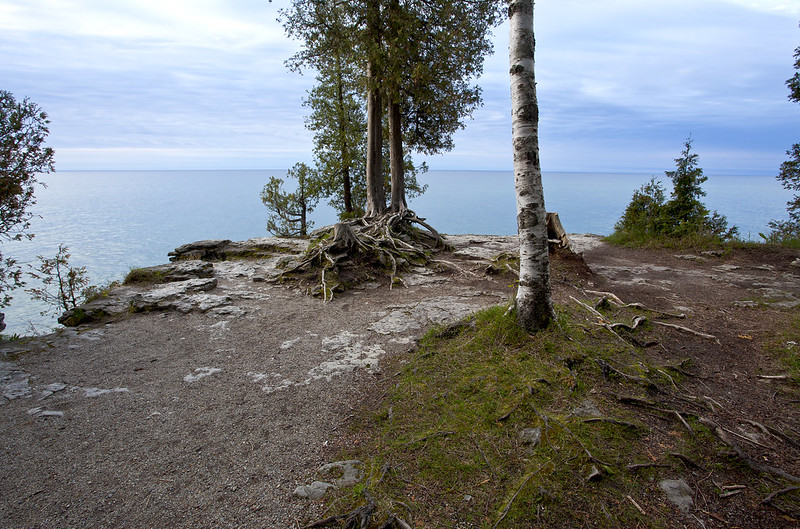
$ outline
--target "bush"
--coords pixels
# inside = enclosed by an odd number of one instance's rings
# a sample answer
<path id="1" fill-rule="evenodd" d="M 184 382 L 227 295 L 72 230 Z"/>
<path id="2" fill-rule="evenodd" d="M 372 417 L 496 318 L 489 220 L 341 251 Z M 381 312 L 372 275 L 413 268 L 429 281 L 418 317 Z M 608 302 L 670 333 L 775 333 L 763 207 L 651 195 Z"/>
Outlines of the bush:
<path id="1" fill-rule="evenodd" d="M 614 232 L 608 239 L 611 243 L 631 245 L 642 245 L 654 243 L 665 245 L 700 245 L 725 241 L 736 237 L 739 230 L 735 227 L 729 228 L 726 217 L 715 211 L 711 213 L 698 198 L 706 195 L 701 186 L 707 179 L 698 163 L 698 155 L 691 152 L 691 139 L 687 139 L 680 157 L 676 159 L 676 170 L 664 172 L 674 182 L 670 200 L 666 201 L 666 190 L 658 180 L 654 177 L 635 192 L 622 217 L 615 225 Z"/>

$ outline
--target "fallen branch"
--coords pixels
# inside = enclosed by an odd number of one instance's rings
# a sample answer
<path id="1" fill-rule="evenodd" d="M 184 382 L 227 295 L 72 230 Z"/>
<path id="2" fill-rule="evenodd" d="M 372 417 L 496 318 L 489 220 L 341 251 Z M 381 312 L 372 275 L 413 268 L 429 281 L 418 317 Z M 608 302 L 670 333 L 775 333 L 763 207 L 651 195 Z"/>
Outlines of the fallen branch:
<path id="1" fill-rule="evenodd" d="M 790 474 L 780 469 L 759 463 L 751 458 L 742 450 L 740 446 L 728 437 L 726 433 L 718 424 L 707 418 L 701 417 L 700 422 L 710 428 L 720 441 L 727 445 L 734 450 L 740 459 L 753 469 L 759 472 L 771 474 L 775 475 L 792 482 L 796 483 L 800 483 L 800 478 Z"/>
<path id="2" fill-rule="evenodd" d="M 640 464 L 631 464 L 626 466 L 626 469 L 630 472 L 634 472 L 642 469 L 651 468 L 670 468 L 670 465 L 662 463 L 642 463 Z"/>
<path id="3" fill-rule="evenodd" d="M 664 322 L 654 321 L 653 324 L 673 329 L 689 334 L 716 341 L 719 344 L 719 340 L 716 336 L 700 332 L 686 327 L 668 323 Z"/>
<path id="4" fill-rule="evenodd" d="M 685 314 L 676 314 L 662 311 L 650 308 L 638 302 L 630 303 L 624 303 L 621 299 L 611 292 L 606 292 L 586 290 L 585 293 L 602 297 L 600 304 L 604 299 L 613 304 L 621 308 L 634 308 L 645 311 L 654 313 L 666 317 L 682 319 L 686 318 Z"/>

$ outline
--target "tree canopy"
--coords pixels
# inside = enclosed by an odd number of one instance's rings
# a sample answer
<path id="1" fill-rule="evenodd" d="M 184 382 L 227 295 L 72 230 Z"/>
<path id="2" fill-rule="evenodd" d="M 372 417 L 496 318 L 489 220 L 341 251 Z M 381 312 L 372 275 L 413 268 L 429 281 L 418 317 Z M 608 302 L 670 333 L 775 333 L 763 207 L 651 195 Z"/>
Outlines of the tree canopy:
<path id="1" fill-rule="evenodd" d="M 796 245 L 800 244 L 800 195 L 796 194 L 787 204 L 789 220 L 785 221 L 771 221 L 769 225 L 772 230 L 769 236 L 765 236 L 768 241 Z M 800 191 L 800 143 L 795 143 L 786 153 L 790 158 L 781 164 L 779 174 L 777 178 L 785 189 L 797 192 Z M 795 74 L 785 82 L 789 91 L 788 99 L 793 102 L 800 103 L 800 45 L 794 50 L 794 64 Z"/>
<path id="2" fill-rule="evenodd" d="M 40 184 L 37 175 L 54 171 L 54 150 L 44 144 L 49 132 L 48 126 L 50 122 L 46 113 L 35 103 L 26 98 L 18 102 L 11 92 L 0 90 L 0 242 L 34 237 L 28 232 L 33 214 L 29 209 L 36 203 L 35 192 L 35 185 Z M 7 306 L 11 299 L 9 292 L 15 288 L 23 285 L 20 268 L 14 258 L 4 257 L 0 252 L 0 307 Z"/>
<path id="3" fill-rule="evenodd" d="M 362 107 L 366 120 L 364 138 L 360 138 L 361 128 L 354 132 L 352 139 L 364 146 L 365 213 L 369 216 L 380 215 L 386 208 L 386 191 L 384 187 L 384 144 L 388 140 L 391 208 L 396 211 L 404 209 L 406 189 L 413 188 L 413 178 L 406 179 L 409 150 L 430 154 L 452 149 L 452 135 L 464 126 L 463 121 L 480 103 L 480 89 L 470 83 L 482 72 L 484 57 L 492 48 L 488 30 L 501 19 L 503 1 L 497 0 L 473 0 L 466 2 L 447 0 L 360 0 L 344 3 L 331 0 L 293 0 L 291 7 L 281 14 L 288 35 L 302 41 L 304 48 L 287 62 L 293 69 L 313 68 L 319 72 L 320 87 L 328 85 L 310 98 L 336 87 L 335 72 L 348 72 L 337 85 L 361 94 L 367 108 Z M 325 113 L 328 130 L 343 130 L 347 124 L 333 114 Z M 336 98 L 336 94 L 326 93 L 325 98 Z M 320 124 L 313 113 L 311 123 Z M 384 133 L 384 116 L 389 133 Z"/>
<path id="4" fill-rule="evenodd" d="M 727 218 L 715 211 L 711 213 L 699 198 L 706 195 L 701 185 L 708 180 L 699 164 L 699 154 L 692 152 L 692 141 L 690 137 L 685 142 L 680 156 L 675 159 L 676 169 L 672 171 L 665 171 L 665 175 L 672 181 L 673 187 L 669 200 L 665 201 L 666 191 L 659 181 L 654 178 L 635 192 L 623 215 L 616 224 L 614 233 L 611 237 L 612 241 L 627 244 L 643 244 L 656 240 L 681 240 L 685 241 L 695 238 L 720 241 L 733 238 L 739 233 L 736 227 L 728 228 Z"/>

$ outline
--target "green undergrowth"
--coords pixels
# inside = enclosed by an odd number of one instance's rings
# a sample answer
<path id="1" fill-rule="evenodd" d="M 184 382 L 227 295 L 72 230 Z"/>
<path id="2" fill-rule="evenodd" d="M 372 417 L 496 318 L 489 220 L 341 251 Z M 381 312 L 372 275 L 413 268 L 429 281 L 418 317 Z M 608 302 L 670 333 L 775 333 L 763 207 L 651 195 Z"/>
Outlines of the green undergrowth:
<path id="1" fill-rule="evenodd" d="M 157 284 L 165 282 L 166 274 L 164 270 L 156 269 L 152 267 L 146 268 L 132 268 L 124 279 L 123 284 L 125 285 L 140 284 Z"/>
<path id="2" fill-rule="evenodd" d="M 621 401 L 651 402 L 654 391 L 681 383 L 681 368 L 648 365 L 637 348 L 603 328 L 592 324 L 579 308 L 559 308 L 557 323 L 538 335 L 529 335 L 520 329 L 506 307 L 492 307 L 459 324 L 429 331 L 415 352 L 383 370 L 394 375 L 392 388 L 377 407 L 357 421 L 356 428 L 371 440 L 346 456 L 364 460 L 367 480 L 340 495 L 331 509 L 343 513 L 373 498 L 377 504 L 376 518 L 383 521 L 391 512 L 419 527 L 670 527 L 675 510 L 666 506 L 657 481 L 683 471 L 683 464 L 668 455 L 676 452 L 702 464 L 712 459 L 716 442 L 704 427 L 688 417 L 694 433 L 688 436 L 677 421 L 657 431 L 641 421 L 642 413 Z M 538 428 L 542 437 L 537 447 L 522 436 Z M 653 331 L 646 326 L 637 329 L 637 339 L 646 342 Z M 615 317 L 631 318 L 636 312 L 628 309 Z M 627 465 L 645 465 L 632 472 Z"/>
<path id="3" fill-rule="evenodd" d="M 703 233 L 692 233 L 681 236 L 655 235 L 644 232 L 616 232 L 604 238 L 605 242 L 616 246 L 645 248 L 650 249 L 679 249 L 708 250 L 729 249 L 741 244 L 747 244 L 742 241 L 724 241 L 715 235 Z"/>

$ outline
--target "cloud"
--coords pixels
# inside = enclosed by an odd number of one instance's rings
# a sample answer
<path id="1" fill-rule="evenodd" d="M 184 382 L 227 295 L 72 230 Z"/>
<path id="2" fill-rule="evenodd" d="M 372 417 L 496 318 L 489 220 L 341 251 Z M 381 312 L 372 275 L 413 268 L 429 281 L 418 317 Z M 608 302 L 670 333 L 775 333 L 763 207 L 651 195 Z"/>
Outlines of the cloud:
<path id="1" fill-rule="evenodd" d="M 51 135 L 59 169 L 103 168 L 151 168 L 207 165 L 217 167 L 279 167 L 310 158 L 311 136 L 304 130 L 302 101 L 314 78 L 290 73 L 282 63 L 299 49 L 299 43 L 287 39 L 276 17 L 289 0 L 268 3 L 263 0 L 145 0 L 112 2 L 96 0 L 0 0 L 0 87 L 36 101 L 52 116 Z M 773 0 L 668 0 L 656 3 L 627 0 L 596 2 L 564 0 L 536 3 L 537 74 L 541 119 L 542 160 L 549 170 L 637 170 L 670 162 L 690 132 L 709 150 L 706 159 L 721 171 L 740 166 L 764 171 L 778 164 L 795 138 L 800 106 L 787 103 L 784 81 L 792 75 L 792 54 L 800 39 L 797 27 L 800 4 Z M 485 104 L 456 136 L 456 150 L 429 160 L 433 168 L 510 168 L 510 109 L 508 81 L 507 24 L 495 31 L 495 56 L 488 58 L 482 80 Z"/>

